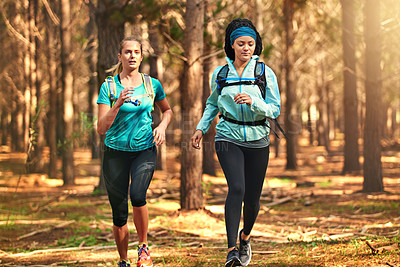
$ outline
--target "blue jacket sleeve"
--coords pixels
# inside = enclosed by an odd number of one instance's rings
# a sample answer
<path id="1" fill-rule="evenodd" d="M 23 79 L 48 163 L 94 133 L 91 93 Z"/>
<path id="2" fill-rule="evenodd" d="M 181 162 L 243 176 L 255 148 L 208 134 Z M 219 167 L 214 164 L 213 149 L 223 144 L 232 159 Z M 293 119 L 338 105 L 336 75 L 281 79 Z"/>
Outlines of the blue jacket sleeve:
<path id="1" fill-rule="evenodd" d="M 265 66 L 266 86 L 265 91 L 266 89 L 265 99 L 260 98 L 256 97 L 252 97 L 252 103 L 249 108 L 253 112 L 264 116 L 272 119 L 276 118 L 280 115 L 281 103 L 278 85 L 276 76 L 272 70 L 269 67 Z"/>
<path id="2" fill-rule="evenodd" d="M 206 106 L 201 119 L 196 128 L 196 130 L 200 130 L 205 134 L 209 129 L 212 123 L 212 122 L 219 112 L 218 103 L 218 98 L 219 96 L 217 88 L 217 83 L 215 82 L 216 78 L 216 76 L 222 66 L 219 66 L 214 72 L 211 79 L 211 86 L 212 92 L 210 96 L 208 98 L 206 102 Z"/>

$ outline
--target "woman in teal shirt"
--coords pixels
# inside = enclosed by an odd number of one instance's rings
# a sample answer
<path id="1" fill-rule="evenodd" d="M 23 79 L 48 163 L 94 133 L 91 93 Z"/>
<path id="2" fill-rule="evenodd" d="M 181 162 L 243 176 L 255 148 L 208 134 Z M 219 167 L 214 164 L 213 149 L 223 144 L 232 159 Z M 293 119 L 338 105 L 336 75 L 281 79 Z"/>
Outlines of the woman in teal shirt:
<path id="1" fill-rule="evenodd" d="M 280 113 L 280 96 L 276 77 L 272 70 L 266 66 L 263 75 L 265 75 L 265 94 L 262 93 L 258 85 L 249 83 L 247 81 L 255 81 L 255 69 L 258 58 L 262 51 L 262 40 L 252 22 L 246 19 L 235 19 L 227 26 L 225 40 L 225 48 L 228 71 L 224 80 L 232 85 L 221 89 L 221 85 L 216 81 L 222 66 L 218 67 L 213 73 L 211 82 L 212 92 L 206 103 L 206 107 L 202 117 L 191 140 L 193 148 L 200 149 L 199 144 L 203 136 L 207 131 L 216 115 L 220 112 L 221 116 L 216 128 L 215 145 L 218 158 L 225 175 L 229 189 L 225 204 L 225 220 L 228 243 L 228 253 L 225 266 L 247 266 L 251 259 L 250 233 L 257 218 L 260 206 L 259 202 L 269 158 L 269 126 L 266 118 L 276 118 Z M 243 204 L 243 228 L 238 234 Z M 237 249 L 237 241 L 239 235 L 239 249 Z"/>
<path id="2" fill-rule="evenodd" d="M 157 154 L 156 146 L 161 145 L 165 140 L 165 132 L 172 116 L 172 111 L 166 99 L 161 83 L 156 79 L 149 77 L 152 83 L 145 83 L 144 76 L 139 71 L 139 67 L 143 58 L 141 43 L 133 38 L 126 38 L 121 41 L 118 57 L 119 61 L 117 69 L 118 74 L 102 84 L 97 102 L 99 106 L 99 119 L 97 125 L 98 134 L 106 135 L 103 168 L 105 182 L 113 216 L 113 233 L 120 257 L 119 266 L 130 266 L 127 253 L 128 252 L 129 232 L 127 224 L 128 212 L 128 188 L 130 192 L 131 201 L 133 208 L 133 218 L 139 241 L 137 267 L 146 267 L 153 266 L 147 243 L 148 219 L 148 211 L 146 203 L 146 194 L 155 169 Z M 153 131 L 151 114 L 154 102 L 159 107 L 163 115 L 160 123 Z M 146 86 L 152 84 L 151 94 Z"/>

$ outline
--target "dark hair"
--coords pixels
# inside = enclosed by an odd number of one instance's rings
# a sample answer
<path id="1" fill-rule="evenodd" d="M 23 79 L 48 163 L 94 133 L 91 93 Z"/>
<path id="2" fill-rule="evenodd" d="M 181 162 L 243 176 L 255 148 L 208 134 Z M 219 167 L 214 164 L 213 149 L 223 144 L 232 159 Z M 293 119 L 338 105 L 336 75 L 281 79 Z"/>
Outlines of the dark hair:
<path id="1" fill-rule="evenodd" d="M 232 59 L 230 60 L 235 60 L 235 53 L 230 42 L 230 36 L 232 32 L 238 28 L 243 27 L 248 27 L 252 29 L 256 32 L 256 45 L 254 53 L 254 55 L 260 55 L 263 49 L 262 42 L 261 38 L 257 30 L 251 21 L 247 19 L 242 19 L 238 18 L 230 22 L 226 29 L 225 42 L 224 50 L 228 58 Z"/>

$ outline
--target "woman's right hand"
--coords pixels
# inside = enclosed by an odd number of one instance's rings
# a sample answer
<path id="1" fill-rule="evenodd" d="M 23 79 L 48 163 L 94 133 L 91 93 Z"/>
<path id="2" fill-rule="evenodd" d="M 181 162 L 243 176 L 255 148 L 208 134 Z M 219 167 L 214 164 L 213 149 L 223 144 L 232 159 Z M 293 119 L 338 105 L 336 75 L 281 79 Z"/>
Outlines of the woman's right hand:
<path id="1" fill-rule="evenodd" d="M 199 144 L 203 136 L 203 132 L 200 130 L 196 130 L 196 131 L 192 137 L 191 139 L 192 145 L 192 147 L 196 149 L 200 149 L 200 148 Z"/>
<path id="2" fill-rule="evenodd" d="M 131 87 L 127 87 L 123 89 L 120 94 L 119 97 L 115 103 L 115 104 L 117 107 L 121 107 L 124 103 L 127 100 L 131 98 L 131 95 L 133 91 L 136 91 Z"/>

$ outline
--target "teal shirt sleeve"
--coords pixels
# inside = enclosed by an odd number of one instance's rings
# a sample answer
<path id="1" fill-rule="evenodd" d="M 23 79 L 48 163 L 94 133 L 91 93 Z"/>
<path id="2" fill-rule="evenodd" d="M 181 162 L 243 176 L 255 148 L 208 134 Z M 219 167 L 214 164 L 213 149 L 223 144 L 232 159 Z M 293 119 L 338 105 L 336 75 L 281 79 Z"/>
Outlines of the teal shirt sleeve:
<path id="1" fill-rule="evenodd" d="M 252 97 L 252 103 L 249 108 L 253 112 L 264 116 L 272 119 L 276 118 L 280 115 L 281 103 L 278 85 L 276 76 L 272 70 L 269 67 L 265 66 L 266 86 L 266 90 L 265 99 L 260 98 L 256 97 Z"/>
<path id="2" fill-rule="evenodd" d="M 107 85 L 106 87 L 106 82 L 103 82 L 102 86 L 101 84 L 99 95 L 97 100 L 97 104 L 106 104 L 111 106 L 111 102 L 110 98 L 108 94 Z"/>
<path id="3" fill-rule="evenodd" d="M 213 73 L 211 80 L 211 86 L 212 92 L 210 96 L 208 98 L 206 102 L 206 106 L 201 119 L 196 128 L 196 130 L 200 130 L 205 134 L 209 129 L 212 123 L 212 122 L 219 112 L 218 103 L 218 98 L 219 96 L 217 88 L 217 83 L 215 82 L 217 74 L 222 67 L 223 66 L 219 66 Z"/>
<path id="4" fill-rule="evenodd" d="M 166 95 L 163 89 L 162 85 L 158 79 L 152 78 L 151 77 L 152 81 L 153 89 L 155 94 L 155 98 L 154 100 L 155 102 L 163 100 L 166 96 Z"/>

